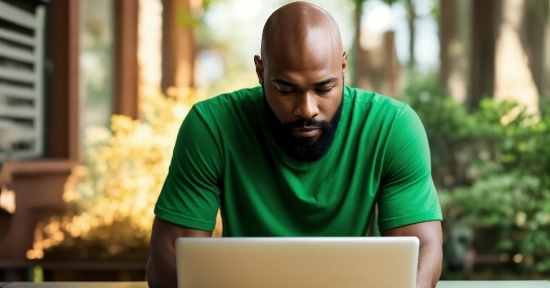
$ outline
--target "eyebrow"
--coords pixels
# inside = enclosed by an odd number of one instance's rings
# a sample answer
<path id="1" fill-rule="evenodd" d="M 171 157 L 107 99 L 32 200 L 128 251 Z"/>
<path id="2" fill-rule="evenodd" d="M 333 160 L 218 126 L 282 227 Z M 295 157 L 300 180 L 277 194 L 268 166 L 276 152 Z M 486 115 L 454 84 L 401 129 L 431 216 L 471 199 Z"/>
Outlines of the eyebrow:
<path id="1" fill-rule="evenodd" d="M 279 84 L 286 86 L 293 87 L 300 87 L 296 84 L 282 79 L 276 78 L 277 79 L 272 79 L 271 82 Z M 314 83 L 313 86 L 321 86 L 337 81 L 337 78 L 333 77 L 330 77 L 330 78 Z"/>

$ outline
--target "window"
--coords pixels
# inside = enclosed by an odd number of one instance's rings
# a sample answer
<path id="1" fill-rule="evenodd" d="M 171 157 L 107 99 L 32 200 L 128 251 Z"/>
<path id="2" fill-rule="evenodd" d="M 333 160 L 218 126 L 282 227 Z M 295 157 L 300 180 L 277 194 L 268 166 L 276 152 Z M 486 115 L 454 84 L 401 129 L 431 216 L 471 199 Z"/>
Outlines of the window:
<path id="1" fill-rule="evenodd" d="M 0 1 L 0 159 L 4 158 L 9 154 L 11 158 L 19 159 L 40 157 L 43 153 L 43 121 L 43 93 L 42 82 L 43 52 L 44 6 L 38 6 L 32 9 L 27 9 Z"/>

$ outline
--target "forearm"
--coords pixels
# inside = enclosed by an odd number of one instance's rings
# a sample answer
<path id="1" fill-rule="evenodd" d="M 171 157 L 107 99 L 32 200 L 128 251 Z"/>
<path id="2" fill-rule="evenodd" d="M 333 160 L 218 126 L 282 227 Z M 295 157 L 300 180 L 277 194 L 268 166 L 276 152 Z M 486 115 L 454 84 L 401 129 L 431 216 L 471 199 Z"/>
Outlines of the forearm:
<path id="1" fill-rule="evenodd" d="M 419 257 L 417 275 L 417 288 L 424 288 L 435 287 L 439 279 L 441 274 L 442 264 L 442 248 L 440 243 L 429 243 L 422 243 L 420 247 L 419 253 Z"/>
<path id="2" fill-rule="evenodd" d="M 147 278 L 148 286 L 152 288 L 159 287 L 177 287 L 176 267 L 176 263 L 167 263 L 169 262 L 173 262 L 169 259 L 165 259 L 169 261 L 162 264 L 162 269 L 159 269 L 160 265 L 154 263 L 158 261 L 154 261 L 150 256 L 147 265 Z"/>
<path id="3" fill-rule="evenodd" d="M 156 238 L 154 233 L 151 240 L 150 255 L 147 264 L 146 276 L 149 287 L 153 288 L 158 287 L 177 287 L 176 259 L 175 254 L 175 245 L 167 241 L 160 241 Z"/>
<path id="4" fill-rule="evenodd" d="M 440 276 L 442 267 L 442 231 L 440 221 L 427 221 L 429 222 L 424 222 L 400 227 L 387 230 L 381 232 L 383 236 L 413 236 L 418 238 L 420 243 L 417 276 L 417 288 L 424 288 L 435 287 Z"/>
<path id="5" fill-rule="evenodd" d="M 175 240 L 179 237 L 211 237 L 212 232 L 193 229 L 175 225 L 165 221 L 159 218 L 155 218 L 152 231 L 150 247 L 150 254 L 147 266 L 147 280 L 149 287 L 155 288 L 160 287 L 177 287 L 177 273 L 176 269 Z"/>

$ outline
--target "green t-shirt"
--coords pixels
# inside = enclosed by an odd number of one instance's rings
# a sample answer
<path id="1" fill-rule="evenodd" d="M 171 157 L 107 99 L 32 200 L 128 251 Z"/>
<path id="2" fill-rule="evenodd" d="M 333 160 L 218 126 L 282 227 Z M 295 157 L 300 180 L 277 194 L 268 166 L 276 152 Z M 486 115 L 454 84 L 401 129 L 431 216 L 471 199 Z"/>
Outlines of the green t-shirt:
<path id="1" fill-rule="evenodd" d="M 416 113 L 407 105 L 399 101 L 363 90 L 345 87 L 341 120 L 332 146 L 325 156 L 314 162 L 299 162 L 287 156 L 276 143 L 268 127 L 261 86 L 222 95 L 196 104 L 184 120 L 178 135 L 169 172 L 155 208 L 156 217 L 186 227 L 209 231 L 214 229 L 217 210 L 221 209 L 224 236 L 366 236 L 370 215 L 376 198 L 378 205 L 378 224 L 380 231 L 416 223 L 442 219 L 436 191 L 431 177 L 430 154 L 425 130 Z"/>

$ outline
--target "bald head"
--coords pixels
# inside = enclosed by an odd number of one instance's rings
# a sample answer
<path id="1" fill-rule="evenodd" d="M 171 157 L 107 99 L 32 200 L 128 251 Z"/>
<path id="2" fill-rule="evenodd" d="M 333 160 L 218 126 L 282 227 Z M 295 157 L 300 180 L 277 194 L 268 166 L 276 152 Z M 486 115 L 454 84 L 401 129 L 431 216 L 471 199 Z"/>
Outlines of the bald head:
<path id="1" fill-rule="evenodd" d="M 330 14 L 321 8 L 310 3 L 298 1 L 288 4 L 275 11 L 268 19 L 264 27 L 262 35 L 261 52 L 262 59 L 269 62 L 273 57 L 276 61 L 284 58 L 286 63 L 295 63 L 299 65 L 300 59 L 306 60 L 306 58 L 324 58 L 326 62 L 327 57 L 337 57 L 341 58 L 343 51 L 340 33 L 336 22 Z"/>
<path id="2" fill-rule="evenodd" d="M 343 101 L 344 89 L 344 75 L 347 64 L 347 54 L 343 53 L 341 37 L 337 24 L 330 14 L 317 6 L 304 2 L 294 2 L 278 9 L 268 19 L 263 29 L 261 56 L 255 55 L 254 60 L 257 76 L 269 108 L 280 124 L 293 125 L 292 131 L 280 132 L 286 135 L 281 143 L 299 143 L 310 143 L 313 150 L 305 149 L 316 155 L 322 155 L 330 146 L 334 135 L 328 127 L 337 125 Z M 333 123 L 325 127 L 318 123 Z"/>

